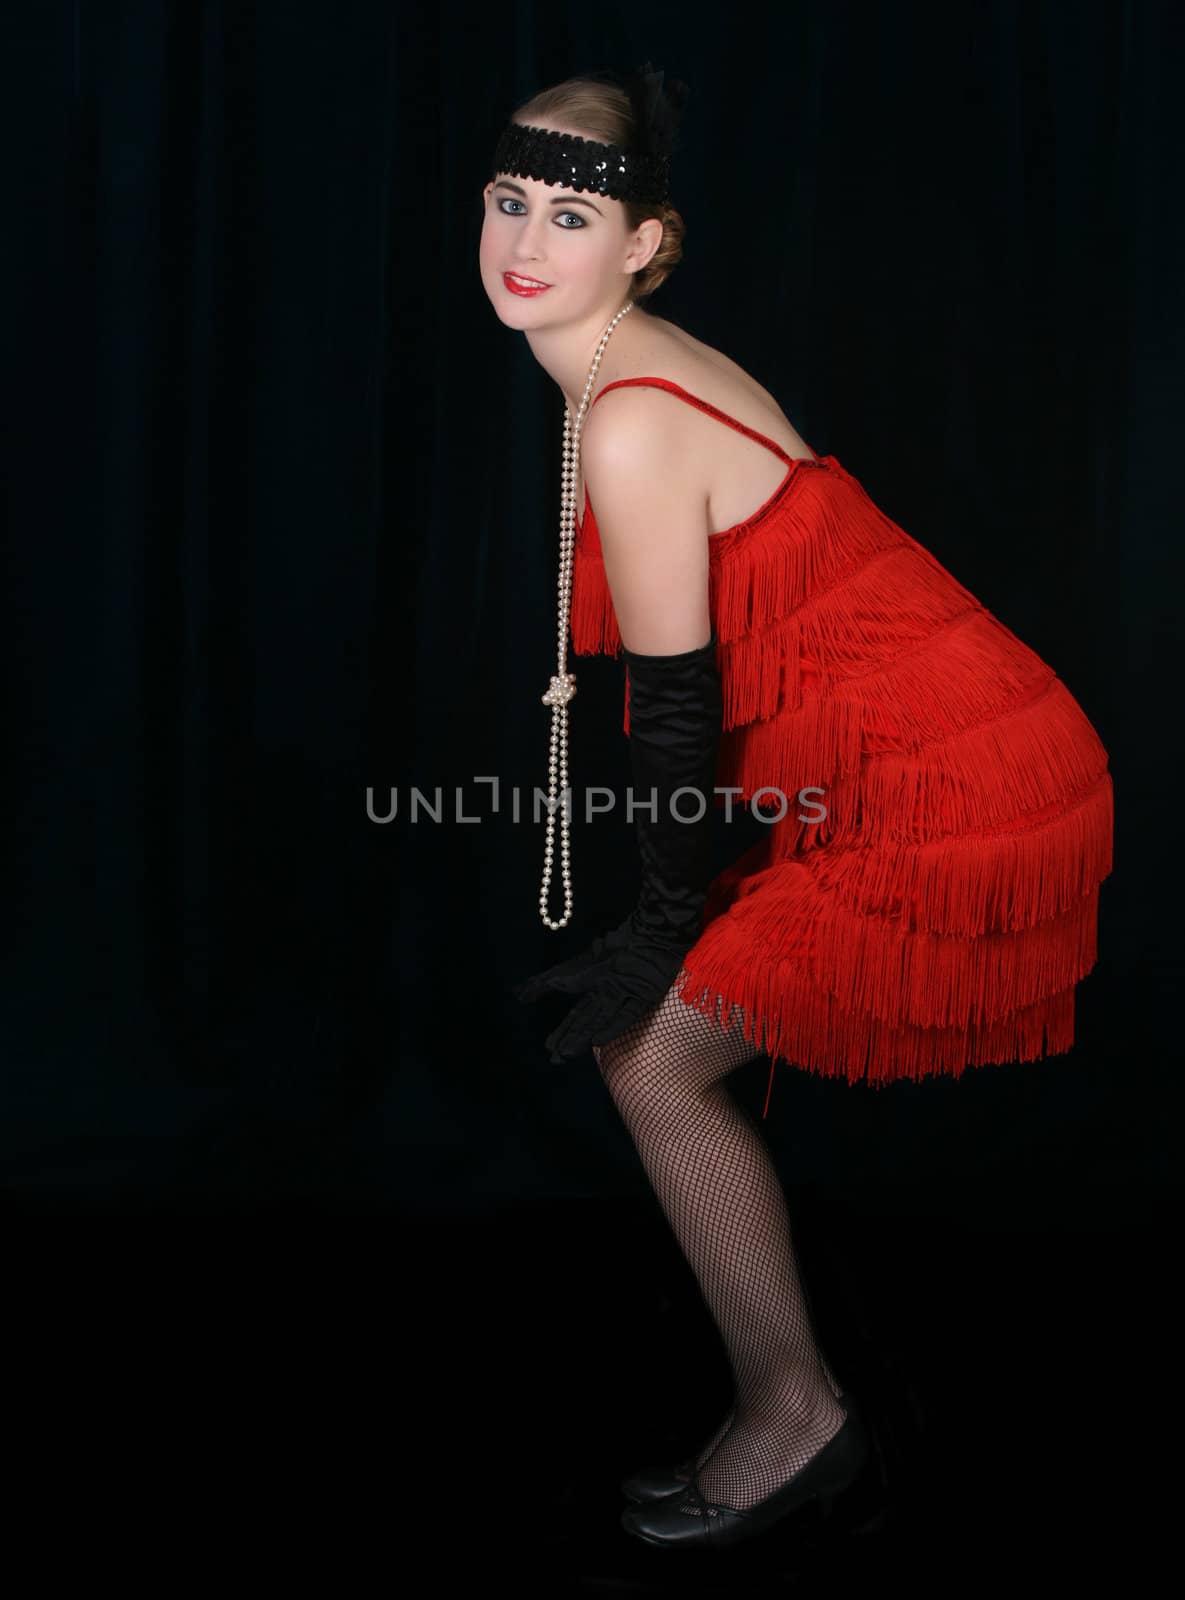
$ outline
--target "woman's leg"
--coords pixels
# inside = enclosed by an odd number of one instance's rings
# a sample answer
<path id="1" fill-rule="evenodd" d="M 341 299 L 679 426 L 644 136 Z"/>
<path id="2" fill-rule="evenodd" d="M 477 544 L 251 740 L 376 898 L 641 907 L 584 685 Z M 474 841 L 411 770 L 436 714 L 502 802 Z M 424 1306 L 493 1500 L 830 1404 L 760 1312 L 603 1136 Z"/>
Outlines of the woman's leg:
<path id="1" fill-rule="evenodd" d="M 785 1195 L 760 1130 L 725 1088 L 726 1075 L 761 1052 L 745 1038 L 738 1020 L 727 1030 L 681 1001 L 672 989 L 657 1009 L 624 1034 L 594 1051 L 602 1076 L 631 1135 L 653 1187 L 726 1343 L 734 1376 L 735 1408 L 697 1457 L 697 1482 L 704 1499 L 742 1511 L 777 1490 L 842 1427 L 846 1413 L 835 1399 L 840 1389 L 818 1348 L 792 1245 Z"/>

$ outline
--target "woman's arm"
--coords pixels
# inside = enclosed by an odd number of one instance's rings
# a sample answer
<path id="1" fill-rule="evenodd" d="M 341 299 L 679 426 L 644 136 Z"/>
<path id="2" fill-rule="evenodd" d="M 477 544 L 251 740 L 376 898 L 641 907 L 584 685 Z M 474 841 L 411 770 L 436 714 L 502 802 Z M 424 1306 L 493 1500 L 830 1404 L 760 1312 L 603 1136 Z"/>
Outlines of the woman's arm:
<path id="1" fill-rule="evenodd" d="M 653 403 L 653 391 L 623 388 L 604 398 L 586 423 L 582 440 L 582 463 L 602 548 L 606 576 L 622 641 L 626 649 L 653 655 L 677 654 L 703 646 L 710 634 L 708 496 L 677 420 Z"/>
<path id="2" fill-rule="evenodd" d="M 554 1062 L 570 1059 L 617 1037 L 662 1001 L 698 936 L 711 875 L 711 800 L 722 720 L 720 681 L 708 603 L 708 536 L 706 497 L 691 488 L 696 476 L 679 454 L 681 446 L 649 406 L 631 407 L 615 407 L 611 425 L 599 426 L 584 463 L 630 680 L 630 760 L 641 883 L 637 902 L 623 924 L 594 942 L 590 951 L 532 977 L 515 992 L 527 1002 L 549 992 L 582 996 L 546 1042 Z"/>

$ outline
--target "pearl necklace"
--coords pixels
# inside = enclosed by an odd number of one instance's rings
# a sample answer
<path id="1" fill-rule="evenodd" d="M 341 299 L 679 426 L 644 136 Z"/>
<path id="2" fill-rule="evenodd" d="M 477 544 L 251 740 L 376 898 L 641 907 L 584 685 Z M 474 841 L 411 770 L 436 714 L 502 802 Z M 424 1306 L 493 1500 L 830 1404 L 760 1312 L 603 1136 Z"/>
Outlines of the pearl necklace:
<path id="1" fill-rule="evenodd" d="M 568 789 L 568 704 L 575 694 L 576 675 L 566 672 L 567 637 L 569 627 L 575 533 L 575 464 L 580 458 L 580 440 L 591 393 L 607 341 L 620 319 L 634 307 L 631 299 L 616 313 L 601 337 L 591 365 L 573 429 L 566 401 L 564 408 L 563 457 L 558 600 L 557 673 L 551 677 L 548 690 L 540 699 L 553 710 L 549 749 L 549 782 L 544 869 L 539 902 L 540 916 L 548 929 L 559 930 L 571 920 L 573 905 L 570 866 L 570 807 L 561 804 L 561 868 L 564 893 L 564 914 L 559 920 L 552 920 L 547 911 L 554 856 L 554 832 L 557 804 L 557 768 L 561 795 Z"/>

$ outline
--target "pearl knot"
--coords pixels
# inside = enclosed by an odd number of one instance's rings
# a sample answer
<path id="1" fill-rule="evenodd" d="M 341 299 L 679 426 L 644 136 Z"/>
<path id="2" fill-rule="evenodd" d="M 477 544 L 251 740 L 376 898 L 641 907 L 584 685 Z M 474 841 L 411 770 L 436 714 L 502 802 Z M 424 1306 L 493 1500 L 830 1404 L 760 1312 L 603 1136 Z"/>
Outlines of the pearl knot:
<path id="1" fill-rule="evenodd" d="M 548 691 L 541 697 L 542 703 L 554 706 L 566 705 L 576 693 L 574 673 L 555 675 L 551 677 Z"/>

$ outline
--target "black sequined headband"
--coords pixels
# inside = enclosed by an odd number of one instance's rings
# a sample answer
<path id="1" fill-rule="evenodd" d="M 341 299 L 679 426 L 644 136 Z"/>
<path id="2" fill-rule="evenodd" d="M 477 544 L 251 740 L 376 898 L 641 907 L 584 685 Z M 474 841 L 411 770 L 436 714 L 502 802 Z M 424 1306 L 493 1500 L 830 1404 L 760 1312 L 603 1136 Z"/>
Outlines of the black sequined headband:
<path id="1" fill-rule="evenodd" d="M 690 90 L 677 78 L 664 83 L 665 73 L 648 63 L 620 80 L 633 105 L 636 135 L 630 148 L 512 121 L 500 136 L 494 158 L 494 173 L 505 172 L 563 186 L 645 204 L 664 204 L 670 201 L 670 165 L 678 123 Z"/>

